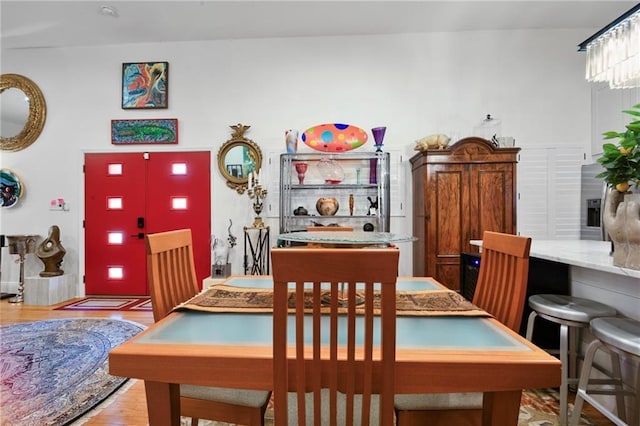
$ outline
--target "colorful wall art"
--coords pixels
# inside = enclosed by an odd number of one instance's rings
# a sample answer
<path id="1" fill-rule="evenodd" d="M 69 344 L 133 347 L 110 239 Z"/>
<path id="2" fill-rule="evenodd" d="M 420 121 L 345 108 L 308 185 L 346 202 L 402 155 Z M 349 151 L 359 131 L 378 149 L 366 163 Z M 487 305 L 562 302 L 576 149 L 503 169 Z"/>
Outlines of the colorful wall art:
<path id="1" fill-rule="evenodd" d="M 12 207 L 17 204 L 24 193 L 24 185 L 18 175 L 10 169 L 4 169 L 0 169 L 0 207 L 5 208 Z"/>
<path id="2" fill-rule="evenodd" d="M 178 119 L 131 119 L 129 120 L 111 120 L 111 140 L 113 145 L 142 144 L 178 144 Z"/>
<path id="3" fill-rule="evenodd" d="M 147 63 L 124 63 L 122 70 L 122 109 L 157 109 L 168 108 L 168 62 L 151 62 Z"/>

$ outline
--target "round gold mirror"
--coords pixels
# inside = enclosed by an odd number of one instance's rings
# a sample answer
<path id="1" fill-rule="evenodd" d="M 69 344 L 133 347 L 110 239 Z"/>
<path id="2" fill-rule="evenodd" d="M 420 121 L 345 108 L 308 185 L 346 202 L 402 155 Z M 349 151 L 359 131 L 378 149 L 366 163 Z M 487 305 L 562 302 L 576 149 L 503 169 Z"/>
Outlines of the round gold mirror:
<path id="1" fill-rule="evenodd" d="M 261 169 L 262 159 L 262 155 L 260 149 L 256 143 L 244 136 L 245 131 L 251 127 L 240 124 L 231 127 L 234 131 L 231 138 L 222 145 L 218 153 L 218 163 L 219 171 L 226 180 L 227 186 L 235 190 L 240 194 L 244 193 L 248 185 L 248 177 L 250 172 L 257 172 Z"/>
<path id="2" fill-rule="evenodd" d="M 31 145 L 38 137 L 42 131 L 46 118 L 46 105 L 43 94 L 35 83 L 26 77 L 16 74 L 1 74 L 0 80 L 0 150 L 12 152 L 19 151 Z"/>

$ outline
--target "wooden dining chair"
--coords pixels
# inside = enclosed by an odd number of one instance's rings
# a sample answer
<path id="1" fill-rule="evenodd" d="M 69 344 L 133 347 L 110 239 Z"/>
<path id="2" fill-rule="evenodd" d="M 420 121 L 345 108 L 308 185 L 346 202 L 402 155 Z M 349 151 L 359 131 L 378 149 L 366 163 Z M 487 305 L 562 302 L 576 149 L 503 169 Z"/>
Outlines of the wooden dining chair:
<path id="1" fill-rule="evenodd" d="M 196 295 L 199 291 L 194 263 L 191 229 L 177 230 L 146 235 L 147 263 L 148 281 L 154 320 L 158 321 L 171 312 L 174 307 Z M 271 391 L 260 391 L 211 387 L 180 384 L 180 400 L 181 416 L 192 417 L 192 425 L 197 425 L 199 418 L 253 426 L 264 425 L 264 414 L 271 395 Z"/>
<path id="2" fill-rule="evenodd" d="M 482 254 L 478 279 L 472 303 L 489 313 L 502 323 L 517 333 L 520 327 L 526 296 L 527 287 L 531 238 L 502 233 L 484 231 L 482 242 Z M 424 394 L 396 395 L 396 406 L 397 426 L 432 425 L 452 425 L 479 426 L 482 422 L 483 393 L 449 393 L 445 394 Z"/>
<path id="3" fill-rule="evenodd" d="M 275 425 L 329 424 L 334 425 L 392 425 L 394 420 L 394 400 L 396 320 L 395 292 L 398 269 L 399 251 L 395 249 L 307 248 L 276 248 L 271 251 L 274 284 L 273 333 L 273 380 Z M 346 288 L 345 293 L 339 291 L 343 284 Z M 379 284 L 379 290 L 374 291 L 374 286 Z"/>

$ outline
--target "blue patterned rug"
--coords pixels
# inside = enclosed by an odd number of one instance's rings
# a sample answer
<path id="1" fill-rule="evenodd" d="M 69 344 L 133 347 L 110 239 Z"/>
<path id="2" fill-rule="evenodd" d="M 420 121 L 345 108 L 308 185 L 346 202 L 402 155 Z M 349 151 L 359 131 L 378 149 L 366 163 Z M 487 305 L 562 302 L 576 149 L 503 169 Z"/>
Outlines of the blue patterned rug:
<path id="1" fill-rule="evenodd" d="M 97 405 L 124 383 L 127 379 L 108 375 L 108 351 L 143 330 L 144 326 L 131 322 L 107 319 L 80 318 L 76 319 L 61 319 L 14 324 L 0 327 L 0 422 L 2 426 L 18 425 L 22 426 L 35 425 L 66 425 Z"/>

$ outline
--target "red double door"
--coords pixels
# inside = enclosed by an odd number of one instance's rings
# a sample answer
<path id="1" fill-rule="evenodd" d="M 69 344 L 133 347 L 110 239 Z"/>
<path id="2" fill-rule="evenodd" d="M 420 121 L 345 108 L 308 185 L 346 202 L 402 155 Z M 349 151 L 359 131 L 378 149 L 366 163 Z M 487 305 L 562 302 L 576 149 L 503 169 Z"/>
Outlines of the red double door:
<path id="1" fill-rule="evenodd" d="M 148 295 L 146 264 L 145 234 L 184 228 L 191 228 L 193 237 L 195 266 L 199 282 L 210 274 L 210 229 L 210 152 L 199 152 L 101 153 L 86 154 L 84 166 L 85 184 L 85 292 L 89 295 Z"/>

